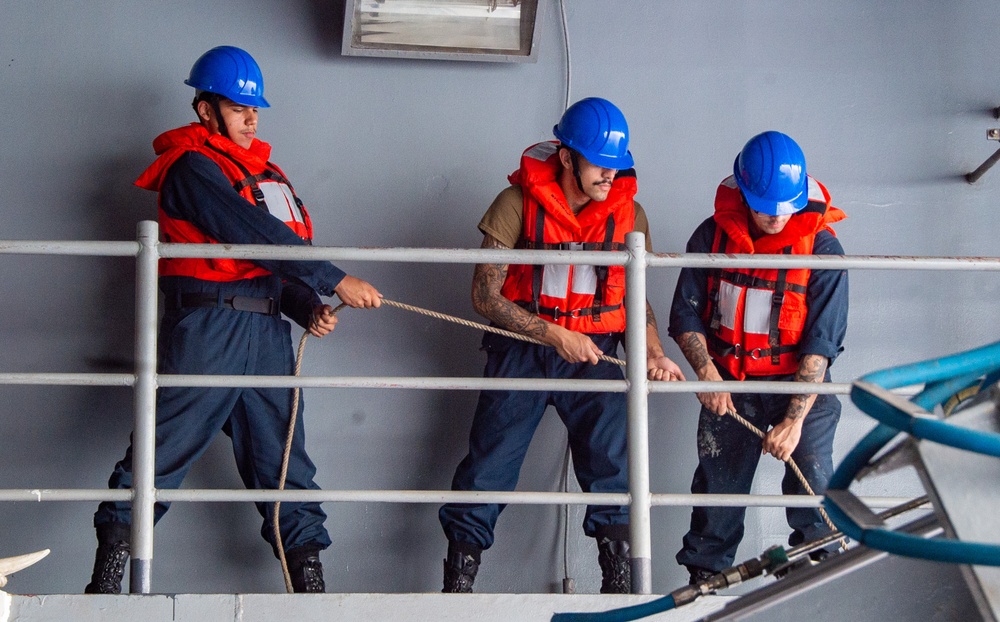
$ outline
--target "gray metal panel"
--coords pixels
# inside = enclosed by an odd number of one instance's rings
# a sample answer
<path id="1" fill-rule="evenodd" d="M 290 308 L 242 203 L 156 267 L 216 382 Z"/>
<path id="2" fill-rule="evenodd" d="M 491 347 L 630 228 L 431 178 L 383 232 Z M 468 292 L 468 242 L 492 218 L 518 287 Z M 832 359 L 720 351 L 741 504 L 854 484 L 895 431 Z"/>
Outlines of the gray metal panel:
<path id="1" fill-rule="evenodd" d="M 921 475 L 948 534 L 963 541 L 1000 544 L 1000 531 L 997 527 L 1000 514 L 1000 496 L 996 493 L 1000 480 L 1000 460 L 926 441 L 919 441 L 917 448 L 922 464 Z M 983 566 L 962 566 L 962 572 L 969 584 L 973 596 L 986 616 L 992 616 L 992 620 L 1000 619 L 1000 568 Z M 991 398 L 955 414 L 947 420 L 951 423 L 972 429 L 995 432 L 1000 431 L 1000 416 Z"/>

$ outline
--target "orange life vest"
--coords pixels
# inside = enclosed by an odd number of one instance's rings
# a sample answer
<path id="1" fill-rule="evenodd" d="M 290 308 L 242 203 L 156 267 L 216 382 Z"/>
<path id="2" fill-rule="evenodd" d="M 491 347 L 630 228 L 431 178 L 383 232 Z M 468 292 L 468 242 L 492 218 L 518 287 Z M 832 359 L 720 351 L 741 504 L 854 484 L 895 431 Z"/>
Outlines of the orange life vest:
<path id="1" fill-rule="evenodd" d="M 557 152 L 558 142 L 541 142 L 529 148 L 522 154 L 520 168 L 508 177 L 511 184 L 521 186 L 523 197 L 523 220 L 521 238 L 517 246 L 524 249 L 599 250 L 624 250 L 624 235 L 634 229 L 635 213 L 633 198 L 637 190 L 634 169 L 619 171 L 606 200 L 601 202 L 591 201 L 576 215 L 569 206 L 556 177 L 562 168 Z M 501 291 L 504 296 L 543 318 L 571 330 L 590 334 L 620 332 L 625 329 L 625 311 L 623 305 L 625 286 L 624 266 L 547 265 L 510 265 Z"/>
<path id="2" fill-rule="evenodd" d="M 312 225 L 308 213 L 281 170 L 268 161 L 271 149 L 268 143 L 255 139 L 247 150 L 218 134 L 212 134 L 199 123 L 167 131 L 153 141 L 154 152 L 160 157 L 134 182 L 141 188 L 159 192 L 169 169 L 184 153 L 191 151 L 199 153 L 213 160 L 232 183 L 235 190 L 248 201 L 250 209 L 265 209 L 288 226 L 308 244 L 312 239 Z M 165 258 L 160 260 L 159 271 L 160 276 L 185 276 L 217 282 L 227 282 L 269 275 L 269 271 L 250 261 L 224 258 Z M 220 243 L 207 235 L 191 222 L 174 218 L 165 213 L 161 206 L 158 212 L 162 241 L 170 243 Z"/>
<path id="3" fill-rule="evenodd" d="M 798 369 L 798 350 L 808 311 L 806 297 L 810 274 L 808 269 L 764 269 L 735 268 L 709 271 L 709 300 L 703 317 L 707 330 L 708 349 L 715 361 L 740 381 L 747 377 L 795 373 Z M 750 215 L 733 178 L 729 176 L 717 189 L 714 218 L 717 226 L 712 248 L 713 253 L 740 254 L 812 254 L 816 235 L 824 229 L 835 235 L 829 225 L 847 217 L 842 211 L 830 205 L 830 196 L 826 187 L 809 177 L 809 202 L 803 209 L 792 216 L 781 232 L 752 240 L 748 228 Z"/>

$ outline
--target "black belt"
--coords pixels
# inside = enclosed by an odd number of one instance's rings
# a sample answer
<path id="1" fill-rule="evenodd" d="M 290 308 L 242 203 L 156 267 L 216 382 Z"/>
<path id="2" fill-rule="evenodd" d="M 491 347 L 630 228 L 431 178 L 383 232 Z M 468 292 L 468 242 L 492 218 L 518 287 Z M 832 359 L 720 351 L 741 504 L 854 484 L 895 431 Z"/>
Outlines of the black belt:
<path id="1" fill-rule="evenodd" d="M 172 310 L 195 307 L 202 308 L 223 308 L 275 316 L 280 314 L 280 302 L 273 298 L 259 298 L 240 296 L 227 297 L 220 299 L 217 295 L 196 293 L 188 293 L 179 295 L 167 300 L 167 308 Z"/>

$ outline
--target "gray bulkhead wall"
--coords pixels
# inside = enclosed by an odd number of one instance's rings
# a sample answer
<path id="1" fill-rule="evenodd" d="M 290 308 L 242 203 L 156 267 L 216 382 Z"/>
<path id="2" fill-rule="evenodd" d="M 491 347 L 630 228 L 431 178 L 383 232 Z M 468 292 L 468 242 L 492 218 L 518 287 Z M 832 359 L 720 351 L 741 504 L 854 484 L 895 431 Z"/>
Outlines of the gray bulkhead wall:
<path id="1" fill-rule="evenodd" d="M 557 2 L 542 0 L 537 64 L 507 64 L 352 58 L 340 56 L 343 1 L 4 1 L 0 32 L 0 214 L 3 239 L 130 240 L 139 220 L 155 218 L 155 196 L 130 185 L 152 158 L 151 139 L 159 132 L 192 121 L 191 89 L 181 84 L 197 55 L 218 44 L 247 48 L 261 63 L 272 108 L 261 112 L 260 132 L 312 212 L 318 245 L 478 248 L 477 222 L 529 143 L 547 139 L 563 108 L 566 64 Z M 765 129 L 783 130 L 801 142 L 814 174 L 851 218 L 836 227 L 848 254 L 996 255 L 998 170 L 969 186 L 961 177 L 994 152 L 984 136 L 1000 98 L 997 64 L 1000 15 L 991 1 L 849 1 L 833 3 L 566 0 L 572 61 L 572 100 L 596 94 L 616 101 L 630 120 L 642 202 L 649 214 L 656 250 L 680 252 L 693 229 L 711 213 L 714 192 L 746 138 Z M 316 389 L 305 392 L 307 441 L 322 488 L 446 489 L 464 450 L 476 396 L 470 392 Z M 0 262 L 0 371 L 126 371 L 132 358 L 133 269 L 128 260 L 4 255 Z M 992 273 L 854 271 L 847 350 L 832 368 L 835 381 L 847 381 L 867 371 L 980 345 L 996 338 L 998 278 Z M 131 393 L 126 388 L 0 387 L 0 488 L 100 488 L 124 450 L 131 427 Z M 334 545 L 323 556 L 330 591 L 417 592 L 439 590 L 444 542 L 433 505 L 326 503 Z M 259 519 L 251 504 L 176 504 L 156 530 L 153 582 L 155 592 L 281 592 L 279 565 L 258 535 Z M 334 336 L 308 342 L 304 375 L 479 375 L 483 361 L 477 332 L 386 307 L 372 312 L 345 310 Z M 50 547 L 52 556 L 15 577 L 8 588 L 20 593 L 73 593 L 83 589 L 93 560 L 92 502 L 0 503 L 0 557 Z M 554 592 L 563 575 L 561 516 L 557 507 L 509 506 L 499 522 L 497 546 L 486 554 L 477 587 L 486 592 Z M 350 263 L 344 268 L 375 283 L 388 298 L 470 318 L 470 266 Z M 652 482 L 655 492 L 687 492 L 695 462 L 696 397 L 660 394 L 650 398 Z M 667 592 L 687 580 L 673 559 L 688 522 L 689 508 L 654 508 L 653 592 Z M 551 412 L 538 431 L 520 477 L 523 490 L 556 490 L 562 469 L 564 430 Z M 569 566 L 581 592 L 598 590 L 596 547 L 581 534 L 582 509 L 570 511 Z M 240 488 L 226 438 L 220 437 L 190 474 L 186 486 Z M 739 559 L 754 555 L 787 535 L 781 509 L 750 509 Z M 664 335 L 676 269 L 653 273 L 648 290 Z M 847 403 L 836 447 L 837 461 L 873 423 Z M 914 479 L 904 474 L 863 485 L 864 494 L 901 495 L 919 492 Z M 777 493 L 781 470 L 765 456 L 755 491 Z"/>

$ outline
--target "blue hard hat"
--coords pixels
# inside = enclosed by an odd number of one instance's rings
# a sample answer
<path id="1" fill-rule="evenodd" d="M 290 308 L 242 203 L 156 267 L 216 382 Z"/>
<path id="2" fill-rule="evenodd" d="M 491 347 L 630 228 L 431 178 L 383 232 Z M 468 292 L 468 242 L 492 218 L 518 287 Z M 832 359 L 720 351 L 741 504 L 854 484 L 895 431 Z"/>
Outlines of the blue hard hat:
<path id="1" fill-rule="evenodd" d="M 773 216 L 793 214 L 805 207 L 808 202 L 808 181 L 804 154 L 796 142 L 785 134 L 775 131 L 768 131 L 752 137 L 737 156 L 734 165 L 735 180 L 750 208 L 755 211 Z"/>
<path id="2" fill-rule="evenodd" d="M 259 67 L 250 54 L 240 48 L 232 46 L 218 46 L 204 53 L 193 65 L 188 79 L 183 82 L 199 90 L 218 94 L 242 105 L 266 108 L 270 105 L 263 97 L 264 89 L 263 77 Z"/>
<path id="3" fill-rule="evenodd" d="M 634 164 L 632 156 L 628 150 L 628 127 L 624 115 L 614 104 L 602 98 L 590 97 L 575 103 L 566 110 L 558 124 L 553 127 L 553 134 L 562 144 L 575 150 L 595 166 L 619 170 L 632 168 Z"/>

